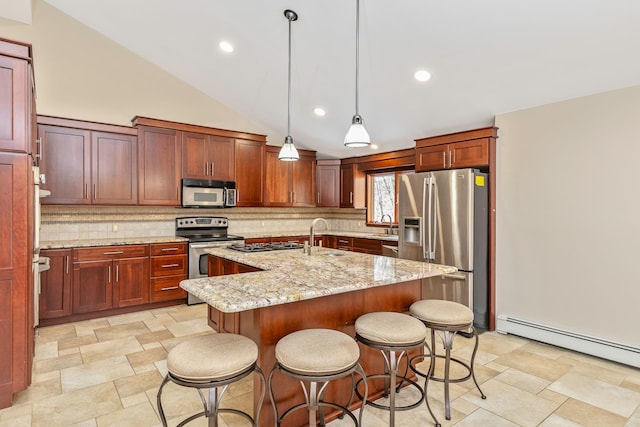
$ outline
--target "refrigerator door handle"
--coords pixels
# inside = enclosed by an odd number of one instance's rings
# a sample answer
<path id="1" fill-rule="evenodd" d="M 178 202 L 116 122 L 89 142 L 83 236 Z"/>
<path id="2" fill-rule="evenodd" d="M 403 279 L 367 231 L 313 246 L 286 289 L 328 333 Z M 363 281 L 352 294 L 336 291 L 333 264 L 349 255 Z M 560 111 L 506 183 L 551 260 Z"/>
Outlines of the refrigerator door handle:
<path id="1" fill-rule="evenodd" d="M 429 177 L 423 178 L 422 211 L 421 219 L 419 223 L 419 244 L 423 251 L 423 258 L 429 260 L 429 248 L 425 248 L 424 229 L 425 225 L 424 223 L 426 219 L 425 212 L 425 207 L 426 203 L 425 203 L 427 195 L 427 189 Z M 426 226 L 428 227 L 428 223 Z"/>
<path id="2" fill-rule="evenodd" d="M 435 260 L 436 254 L 437 224 L 437 218 L 436 209 L 437 209 L 435 196 L 436 183 L 435 178 L 432 176 L 430 180 L 429 196 L 430 204 L 430 217 L 432 214 L 432 221 L 430 218 L 430 223 L 432 227 L 430 231 L 430 238 L 432 239 L 429 245 L 430 251 L 430 259 Z"/>
<path id="3" fill-rule="evenodd" d="M 427 239 L 424 258 L 430 260 L 435 259 L 435 245 L 437 220 L 434 214 L 435 205 L 434 200 L 434 192 L 435 182 L 434 177 L 430 176 L 424 179 L 423 197 L 423 201 L 426 200 L 427 202 L 423 204 L 423 219 L 427 222 L 426 226 L 427 230 Z M 427 214 L 426 216 L 424 210 L 425 204 L 427 207 Z"/>

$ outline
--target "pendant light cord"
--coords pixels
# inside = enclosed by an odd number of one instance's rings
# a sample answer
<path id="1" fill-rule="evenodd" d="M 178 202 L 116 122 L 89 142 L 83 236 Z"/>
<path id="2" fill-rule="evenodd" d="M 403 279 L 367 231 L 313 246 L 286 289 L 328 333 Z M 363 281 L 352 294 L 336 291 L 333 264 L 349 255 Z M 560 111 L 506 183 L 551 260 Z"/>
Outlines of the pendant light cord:
<path id="1" fill-rule="evenodd" d="M 291 30 L 292 18 L 288 17 L 289 24 L 288 47 L 288 96 L 287 119 L 287 136 L 290 136 L 290 114 L 291 92 Z"/>
<path id="2" fill-rule="evenodd" d="M 355 111 L 356 115 L 359 115 L 359 0 L 356 0 L 356 63 L 355 72 L 356 76 L 355 99 Z"/>

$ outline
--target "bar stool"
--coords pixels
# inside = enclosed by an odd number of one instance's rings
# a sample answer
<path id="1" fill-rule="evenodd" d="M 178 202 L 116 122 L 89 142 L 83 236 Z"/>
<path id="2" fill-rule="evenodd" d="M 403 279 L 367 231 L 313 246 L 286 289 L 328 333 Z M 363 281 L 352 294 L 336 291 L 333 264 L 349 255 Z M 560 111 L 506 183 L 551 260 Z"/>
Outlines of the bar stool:
<path id="1" fill-rule="evenodd" d="M 425 345 L 426 331 L 424 324 L 417 319 L 405 314 L 393 312 L 374 312 L 359 316 L 355 323 L 356 340 L 367 346 L 381 351 L 385 364 L 385 369 L 384 373 L 368 375 L 367 379 L 378 378 L 385 378 L 385 396 L 389 395 L 389 405 L 384 405 L 369 401 L 368 404 L 377 408 L 390 411 L 389 426 L 395 426 L 395 410 L 401 411 L 412 409 L 420 405 L 425 395 L 423 389 L 415 382 L 407 377 L 409 363 L 407 352 L 413 349 L 421 348 Z M 418 389 L 421 397 L 417 402 L 402 406 L 396 406 L 396 395 L 404 381 Z M 407 356 L 407 368 L 403 375 L 398 375 L 398 366 L 403 356 Z M 396 382 L 400 379 L 400 385 Z"/>
<path id="2" fill-rule="evenodd" d="M 323 406 L 342 410 L 340 417 L 347 415 L 352 419 L 356 426 L 362 426 L 362 412 L 364 405 L 361 406 L 358 419 L 348 408 L 354 397 L 353 387 L 350 398 L 346 406 L 331 402 L 322 401 L 322 395 L 329 381 L 352 375 L 352 382 L 354 373 L 358 373 L 365 382 L 365 400 L 368 392 L 365 374 L 358 361 L 360 354 L 359 347 L 352 337 L 339 331 L 327 329 L 306 329 L 291 333 L 280 339 L 276 345 L 275 352 L 276 362 L 269 375 L 268 382 L 269 391 L 274 410 L 276 426 L 280 426 L 283 420 L 295 410 L 307 407 L 309 414 L 309 426 L 317 426 L 316 413 L 320 411 L 320 425 L 324 426 Z M 306 403 L 299 404 L 288 409 L 279 417 L 273 389 L 273 375 L 277 371 L 299 380 L 305 396 Z"/>
<path id="3" fill-rule="evenodd" d="M 168 373 L 161 384 L 157 394 L 157 405 L 163 427 L 167 426 L 166 416 L 162 407 L 161 396 L 163 387 L 170 381 L 176 384 L 197 389 L 204 407 L 204 411 L 189 417 L 179 423 L 178 427 L 182 426 L 201 416 L 207 417 L 209 427 L 218 427 L 218 413 L 231 413 L 245 417 L 255 426 L 259 426 L 259 414 L 264 399 L 266 387 L 265 376 L 257 364 L 258 350 L 257 345 L 249 338 L 239 335 L 223 333 L 217 333 L 191 339 L 179 344 L 170 351 L 167 358 L 167 365 Z M 255 416 L 255 421 L 248 413 L 235 409 L 218 407 L 229 384 L 241 380 L 253 372 L 257 372 L 262 381 L 262 389 Z M 208 401 L 203 394 L 202 389 L 208 389 Z"/>
<path id="4" fill-rule="evenodd" d="M 446 420 L 451 420 L 450 409 L 449 384 L 465 381 L 472 378 L 483 400 L 487 398 L 480 388 L 474 374 L 474 362 L 478 347 L 478 334 L 473 325 L 474 316 L 472 311 L 464 305 L 450 301 L 429 299 L 415 302 L 410 307 L 410 313 L 424 323 L 431 331 L 431 350 L 430 355 L 421 355 L 413 357 L 410 364 L 413 371 L 419 375 L 425 377 L 425 401 L 428 409 L 437 427 L 441 425 L 437 420 L 429 405 L 427 393 L 429 379 L 444 383 L 445 405 L 445 416 Z M 451 351 L 455 334 L 461 332 L 468 332 L 471 331 L 471 336 L 475 336 L 475 345 L 470 360 L 468 364 L 456 358 L 451 357 Z M 450 378 L 450 361 L 456 362 L 467 370 L 467 375 L 455 379 Z M 429 370 L 427 374 L 419 371 L 415 366 L 414 361 L 430 357 Z M 437 358 L 445 359 L 444 378 L 434 376 L 435 366 Z M 436 331 L 440 337 L 445 351 L 445 355 L 438 355 L 435 346 L 435 335 Z"/>

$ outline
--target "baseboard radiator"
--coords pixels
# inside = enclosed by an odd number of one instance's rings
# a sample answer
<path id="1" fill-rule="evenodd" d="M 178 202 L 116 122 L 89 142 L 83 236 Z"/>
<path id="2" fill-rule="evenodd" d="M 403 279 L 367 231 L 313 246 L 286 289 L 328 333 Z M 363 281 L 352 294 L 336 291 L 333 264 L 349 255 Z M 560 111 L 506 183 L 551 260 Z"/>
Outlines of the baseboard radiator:
<path id="1" fill-rule="evenodd" d="M 560 329 L 501 314 L 497 315 L 496 332 L 516 335 L 595 356 L 605 359 L 640 368 L 640 348 Z"/>

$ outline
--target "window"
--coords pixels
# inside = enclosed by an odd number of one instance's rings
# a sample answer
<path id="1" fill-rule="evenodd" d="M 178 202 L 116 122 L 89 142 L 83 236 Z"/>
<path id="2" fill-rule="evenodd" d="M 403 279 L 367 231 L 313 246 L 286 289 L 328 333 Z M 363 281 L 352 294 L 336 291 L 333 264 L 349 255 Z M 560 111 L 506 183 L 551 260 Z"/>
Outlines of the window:
<path id="1" fill-rule="evenodd" d="M 411 171 L 393 171 L 395 172 L 373 173 L 368 174 L 368 187 L 367 220 L 367 224 L 388 224 L 390 221 L 393 225 L 398 223 L 398 196 L 400 175 L 407 173 Z"/>

